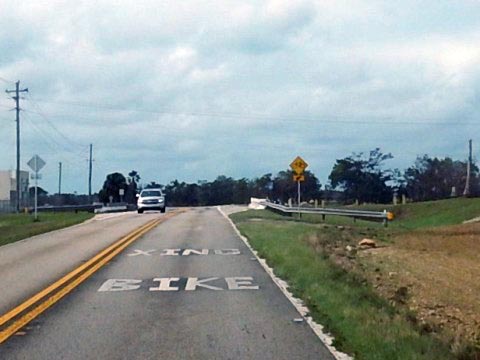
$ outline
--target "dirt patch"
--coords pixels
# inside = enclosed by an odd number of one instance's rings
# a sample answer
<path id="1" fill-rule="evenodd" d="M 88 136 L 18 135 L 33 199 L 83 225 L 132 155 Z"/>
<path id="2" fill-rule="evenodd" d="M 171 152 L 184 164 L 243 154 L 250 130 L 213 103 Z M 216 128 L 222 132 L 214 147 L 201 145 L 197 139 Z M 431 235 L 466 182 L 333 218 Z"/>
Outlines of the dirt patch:
<path id="1" fill-rule="evenodd" d="M 393 246 L 369 250 L 359 254 L 363 263 L 369 267 L 368 275 L 373 267 L 375 275 L 369 277 L 377 290 L 384 296 L 397 302 L 403 302 L 416 316 L 421 325 L 434 331 L 441 331 L 452 339 L 461 337 L 480 345 L 480 224 L 470 224 L 415 232 L 396 236 Z M 400 288 L 407 288 L 405 296 L 399 301 L 397 293 Z"/>
<path id="2" fill-rule="evenodd" d="M 425 332 L 433 332 L 452 344 L 452 348 L 457 347 L 460 354 L 467 343 L 477 348 L 480 354 L 480 223 L 468 224 L 408 232 L 392 233 L 392 237 L 387 241 L 379 238 L 373 229 L 361 232 L 353 228 L 337 229 L 329 226 L 306 240 L 319 252 L 328 253 L 337 264 L 350 271 L 359 272 L 376 290 L 381 296 L 387 299 L 395 306 L 402 307 L 408 313 L 409 319 Z M 378 241 L 379 247 L 370 249 L 360 249 L 357 245 L 365 234 Z"/>

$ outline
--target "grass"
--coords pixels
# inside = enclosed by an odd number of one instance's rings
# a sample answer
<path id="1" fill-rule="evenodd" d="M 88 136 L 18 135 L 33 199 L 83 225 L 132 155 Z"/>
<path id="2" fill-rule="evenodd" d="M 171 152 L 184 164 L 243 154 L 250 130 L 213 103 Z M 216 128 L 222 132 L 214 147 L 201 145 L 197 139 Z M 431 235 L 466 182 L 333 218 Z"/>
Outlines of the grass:
<path id="1" fill-rule="evenodd" d="M 325 326 L 335 336 L 335 346 L 359 359 L 445 359 L 452 358 L 448 346 L 430 335 L 420 333 L 401 311 L 393 307 L 374 292 L 372 288 L 357 274 L 347 272 L 337 265 L 324 253 L 316 252 L 308 242 L 309 237 L 319 232 L 316 219 L 303 219 L 313 223 L 307 224 L 266 211 L 249 211 L 231 215 L 232 219 L 258 252 L 260 256 L 265 258 L 278 276 L 289 282 L 293 293 L 306 302 L 314 319 Z"/>
<path id="2" fill-rule="evenodd" d="M 389 223 L 389 229 L 410 230 L 432 227 L 460 224 L 464 221 L 480 216 L 480 198 L 456 198 L 452 199 L 398 205 L 372 204 L 356 206 L 348 206 L 349 209 L 380 211 L 386 210 L 391 211 L 395 214 L 395 220 Z M 301 220 L 296 213 L 291 216 L 282 215 L 268 210 L 262 211 L 256 210 L 252 210 L 243 214 L 245 218 L 250 218 L 254 212 L 256 218 L 275 220 L 298 221 L 306 223 L 316 224 L 323 223 L 321 215 L 311 214 L 302 214 Z M 383 227 L 383 223 L 356 219 L 355 224 L 351 218 L 338 216 L 327 216 L 325 223 L 336 225 L 354 225 L 360 227 L 375 227 L 379 228 Z"/>
<path id="3" fill-rule="evenodd" d="M 0 214 L 0 246 L 33 236 L 73 225 L 84 221 L 94 216 L 92 213 L 81 212 L 77 213 L 69 212 L 60 212 L 58 213 L 41 213 L 38 217 L 38 221 L 34 221 L 33 215 L 23 214 Z"/>
<path id="4" fill-rule="evenodd" d="M 433 227 L 460 224 L 464 221 L 480 216 L 480 198 L 456 198 L 450 199 L 415 203 L 411 203 L 404 205 L 391 206 L 379 205 L 363 205 L 355 208 L 383 211 L 383 209 L 394 212 L 396 216 L 396 220 L 391 225 L 395 228 L 416 229 L 428 227 Z"/>

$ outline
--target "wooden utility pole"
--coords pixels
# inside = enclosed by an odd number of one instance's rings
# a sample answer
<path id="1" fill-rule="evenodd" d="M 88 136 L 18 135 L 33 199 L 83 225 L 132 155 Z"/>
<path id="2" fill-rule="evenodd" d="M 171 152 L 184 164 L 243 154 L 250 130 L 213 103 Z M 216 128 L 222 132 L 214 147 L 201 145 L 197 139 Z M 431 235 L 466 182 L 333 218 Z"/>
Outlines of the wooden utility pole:
<path id="1" fill-rule="evenodd" d="M 92 184 L 91 186 L 92 178 L 92 156 L 93 146 L 94 145 L 90 144 L 89 159 L 89 171 L 88 188 L 89 186 L 88 193 L 89 197 L 91 196 L 92 190 Z"/>
<path id="2" fill-rule="evenodd" d="M 59 172 L 58 189 L 58 194 L 61 195 L 61 191 L 62 175 L 62 162 L 59 162 Z"/>
<path id="3" fill-rule="evenodd" d="M 17 81 L 15 90 L 6 90 L 6 93 L 15 93 L 14 99 L 16 103 L 16 145 L 17 149 L 16 154 L 16 210 L 18 214 L 20 211 L 20 200 L 21 196 L 20 181 L 20 96 L 19 96 L 21 92 L 28 92 L 28 88 L 20 90 L 19 88 L 20 84 L 20 81 Z"/>
<path id="4" fill-rule="evenodd" d="M 469 156 L 467 166 L 467 172 L 465 190 L 464 188 L 463 196 L 467 197 L 470 196 L 471 191 L 470 188 L 471 176 L 472 156 L 472 141 L 470 138 L 469 143 Z"/>

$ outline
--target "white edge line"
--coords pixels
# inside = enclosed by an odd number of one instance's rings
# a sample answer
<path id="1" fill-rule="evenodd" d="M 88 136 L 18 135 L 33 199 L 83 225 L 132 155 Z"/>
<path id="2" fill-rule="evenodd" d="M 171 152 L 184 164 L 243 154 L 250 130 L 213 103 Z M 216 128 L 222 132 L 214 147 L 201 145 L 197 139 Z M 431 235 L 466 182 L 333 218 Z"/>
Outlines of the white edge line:
<path id="1" fill-rule="evenodd" d="M 316 335 L 328 349 L 337 360 L 352 360 L 353 358 L 346 354 L 339 351 L 332 345 L 334 338 L 330 335 L 323 332 L 324 327 L 313 320 L 311 316 L 308 316 L 309 310 L 302 300 L 295 297 L 288 289 L 288 283 L 274 275 L 273 269 L 268 266 L 265 259 L 259 258 L 257 251 L 253 249 L 249 243 L 247 238 L 242 235 L 233 222 L 223 211 L 220 206 L 217 206 L 218 211 L 224 216 L 233 228 L 236 233 L 250 250 L 267 273 L 282 292 L 305 320 Z"/>

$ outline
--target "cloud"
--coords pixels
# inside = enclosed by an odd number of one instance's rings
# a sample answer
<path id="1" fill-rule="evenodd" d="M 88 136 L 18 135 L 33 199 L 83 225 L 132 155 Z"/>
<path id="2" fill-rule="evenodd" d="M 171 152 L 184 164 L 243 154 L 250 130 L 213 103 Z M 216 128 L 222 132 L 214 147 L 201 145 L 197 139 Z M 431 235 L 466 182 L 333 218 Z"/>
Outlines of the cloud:
<path id="1" fill-rule="evenodd" d="M 99 188 L 108 172 L 137 170 L 145 181 L 156 181 L 212 179 L 221 174 L 238 177 L 251 177 L 285 169 L 295 155 L 303 155 L 324 183 L 335 160 L 354 151 L 366 151 L 379 146 L 395 155 L 394 166 L 407 167 L 418 153 L 447 154 L 463 156 L 467 139 L 477 132 L 472 122 L 479 117 L 480 79 L 478 8 L 469 1 L 448 5 L 428 0 L 420 9 L 414 0 L 403 2 L 371 1 L 188 1 L 102 1 L 96 3 L 60 1 L 53 2 L 24 1 L 20 4 L 2 4 L 0 38 L 0 77 L 13 80 L 19 79 L 31 92 L 23 101 L 22 139 L 24 159 L 37 152 L 48 161 L 43 182 L 47 189 L 54 191 L 58 161 L 65 162 L 65 191 L 86 192 L 85 176 L 89 144 L 94 143 L 94 187 Z M 12 168 L 15 162 L 13 113 L 7 111 L 14 103 L 5 96 L 0 99 L 0 168 Z"/>

